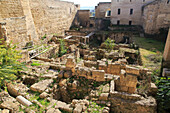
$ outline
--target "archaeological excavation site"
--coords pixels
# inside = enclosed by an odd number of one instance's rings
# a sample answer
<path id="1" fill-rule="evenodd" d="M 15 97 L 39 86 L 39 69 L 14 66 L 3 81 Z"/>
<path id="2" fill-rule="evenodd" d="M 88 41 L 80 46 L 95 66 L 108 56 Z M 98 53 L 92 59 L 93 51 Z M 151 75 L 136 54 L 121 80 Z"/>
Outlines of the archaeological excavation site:
<path id="1" fill-rule="evenodd" d="M 0 0 L 0 113 L 169 113 L 170 109 L 170 0 L 102 0 L 75 0 Z M 94 8 L 84 7 L 88 5 Z M 92 5 L 95 1 L 95 6 Z"/>

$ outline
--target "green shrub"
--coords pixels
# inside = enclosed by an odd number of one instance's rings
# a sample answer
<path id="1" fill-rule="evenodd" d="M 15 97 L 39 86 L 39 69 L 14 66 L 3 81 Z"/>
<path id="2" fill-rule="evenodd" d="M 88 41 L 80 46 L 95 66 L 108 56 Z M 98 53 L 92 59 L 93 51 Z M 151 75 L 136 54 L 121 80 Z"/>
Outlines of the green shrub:
<path id="1" fill-rule="evenodd" d="M 107 41 L 106 39 L 104 43 L 106 46 L 107 51 L 110 51 L 114 49 L 115 43 L 114 42 L 116 41 L 109 39 L 111 38 L 107 38 Z"/>
<path id="2" fill-rule="evenodd" d="M 157 80 L 158 91 L 157 95 L 158 107 L 158 111 L 161 112 L 166 112 L 170 111 L 170 78 L 166 77 L 162 77 L 158 79 Z"/>
<path id="3" fill-rule="evenodd" d="M 66 52 L 67 54 L 67 49 L 66 49 L 64 40 L 62 39 L 58 40 L 60 41 L 60 45 L 59 54 L 58 56 L 60 57 L 64 55 Z"/>
<path id="4" fill-rule="evenodd" d="M 12 46 L 11 44 L 7 45 L 8 44 L 3 44 L 5 45 L 0 45 L 0 87 L 2 86 L 4 87 L 6 82 L 9 82 L 16 79 L 19 71 L 23 69 L 24 68 L 24 64 L 19 62 L 18 60 L 22 57 L 21 56 L 20 52 L 16 50 L 16 46 Z"/>

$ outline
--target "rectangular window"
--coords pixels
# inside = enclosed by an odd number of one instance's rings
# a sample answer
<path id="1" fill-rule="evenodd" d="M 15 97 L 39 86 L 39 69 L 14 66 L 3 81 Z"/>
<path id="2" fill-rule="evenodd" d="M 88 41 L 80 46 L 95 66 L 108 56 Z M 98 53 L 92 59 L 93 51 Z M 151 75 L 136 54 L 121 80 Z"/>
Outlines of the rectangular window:
<path id="1" fill-rule="evenodd" d="M 121 9 L 118 9 L 118 15 L 120 15 Z"/>
<path id="2" fill-rule="evenodd" d="M 120 25 L 120 20 L 117 20 L 117 25 Z"/>
<path id="3" fill-rule="evenodd" d="M 133 9 L 130 9 L 130 15 L 134 14 L 133 13 Z"/>
<path id="4" fill-rule="evenodd" d="M 142 1 L 145 2 L 145 0 Z"/>
<path id="5" fill-rule="evenodd" d="M 129 25 L 132 25 L 132 21 L 129 21 Z"/>

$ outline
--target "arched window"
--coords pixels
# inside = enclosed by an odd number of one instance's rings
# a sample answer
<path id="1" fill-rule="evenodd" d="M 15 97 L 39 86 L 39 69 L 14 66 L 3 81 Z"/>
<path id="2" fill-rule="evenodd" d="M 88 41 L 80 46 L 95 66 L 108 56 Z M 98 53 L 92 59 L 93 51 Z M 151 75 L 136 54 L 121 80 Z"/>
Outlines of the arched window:
<path id="1" fill-rule="evenodd" d="M 111 9 L 107 9 L 105 16 L 106 17 L 110 17 L 111 15 Z"/>

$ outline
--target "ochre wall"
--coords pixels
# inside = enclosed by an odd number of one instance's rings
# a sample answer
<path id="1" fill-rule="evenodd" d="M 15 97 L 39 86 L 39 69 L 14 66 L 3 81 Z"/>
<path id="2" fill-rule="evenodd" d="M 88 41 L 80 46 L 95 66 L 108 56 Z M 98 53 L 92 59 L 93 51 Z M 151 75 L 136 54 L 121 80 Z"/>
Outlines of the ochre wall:
<path id="1" fill-rule="evenodd" d="M 17 44 L 19 48 L 20 47 L 23 47 L 28 41 L 32 40 L 36 43 L 40 42 L 39 38 L 46 34 L 60 34 L 64 33 L 64 31 L 69 29 L 71 25 L 77 11 L 77 6 L 74 5 L 74 3 L 61 1 L 59 0 L 0 0 L 0 23 L 6 23 L 6 29 L 7 33 L 8 41 L 12 41 L 12 42 Z"/>
<path id="2" fill-rule="evenodd" d="M 145 33 L 150 34 L 157 34 L 159 33 L 159 29 L 162 28 L 169 28 L 170 24 L 170 3 L 168 4 L 167 5 L 167 0 L 157 0 L 159 1 L 155 1 L 155 2 L 144 7 L 143 12 L 143 26 Z"/>
<path id="3" fill-rule="evenodd" d="M 73 21 L 75 15 L 77 11 L 77 8 L 73 3 L 69 2 L 65 2 L 54 0 L 30 0 L 30 4 L 32 15 L 33 15 L 33 19 L 35 24 L 36 30 L 39 36 L 43 36 L 45 34 L 54 34 L 52 33 L 62 34 L 64 31 L 69 29 Z"/>

